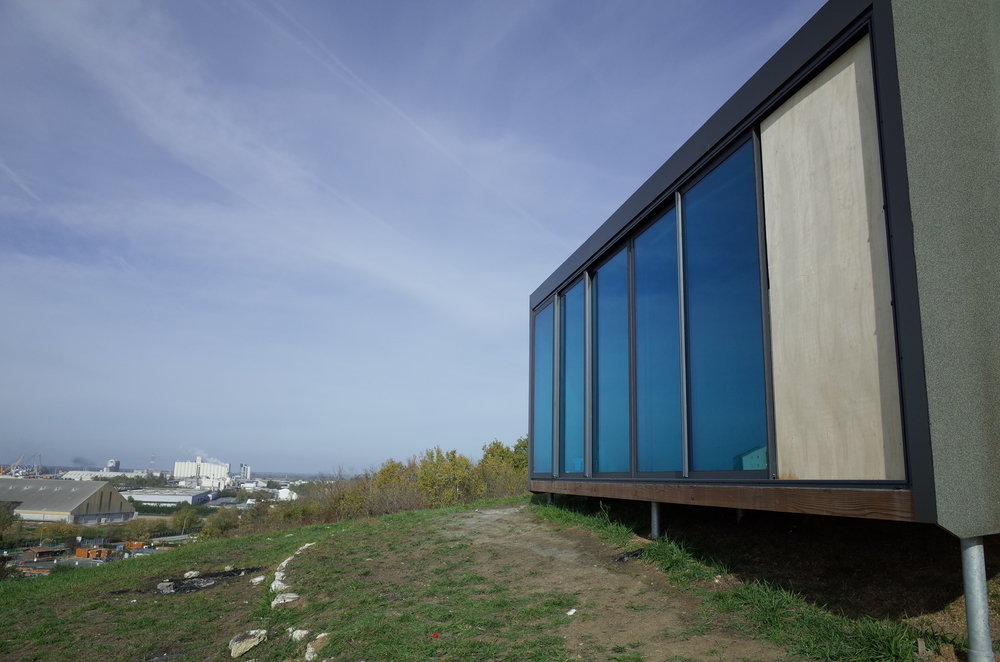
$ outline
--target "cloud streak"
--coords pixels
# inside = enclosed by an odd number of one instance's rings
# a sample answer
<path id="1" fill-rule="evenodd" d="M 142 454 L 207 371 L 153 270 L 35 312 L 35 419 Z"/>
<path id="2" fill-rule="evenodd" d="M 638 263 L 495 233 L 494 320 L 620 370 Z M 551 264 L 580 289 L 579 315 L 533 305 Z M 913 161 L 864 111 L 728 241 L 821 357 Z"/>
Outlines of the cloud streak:
<path id="1" fill-rule="evenodd" d="M 14 184 L 18 186 L 21 190 L 36 201 L 41 202 L 41 200 L 38 196 L 23 180 L 19 175 L 6 164 L 4 160 L 0 156 L 0 168 Z"/>
<path id="2" fill-rule="evenodd" d="M 280 470 L 332 470 L 339 465 L 364 468 L 438 444 L 473 456 L 494 436 L 511 443 L 527 429 L 527 295 L 634 190 L 740 81 L 818 0 L 770 0 L 746 9 L 744 0 L 667 3 L 638 0 L 613 5 L 592 0 L 455 4 L 449 0 L 331 3 L 309 0 L 208 3 L 184 0 L 29 0 L 0 4 L 0 84 L 6 95 L 0 113 L 0 278 L 0 438 L 23 440 L 27 450 L 48 457 L 120 457 L 124 464 L 144 468 L 153 450 L 164 468 L 204 447 L 228 463 Z"/>

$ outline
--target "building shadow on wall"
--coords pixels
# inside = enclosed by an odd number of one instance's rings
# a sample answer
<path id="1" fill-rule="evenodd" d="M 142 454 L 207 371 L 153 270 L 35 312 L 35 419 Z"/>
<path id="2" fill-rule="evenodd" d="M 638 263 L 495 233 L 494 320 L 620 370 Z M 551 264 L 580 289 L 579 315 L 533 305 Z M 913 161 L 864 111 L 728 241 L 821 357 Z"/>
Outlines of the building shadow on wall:
<path id="1" fill-rule="evenodd" d="M 899 620 L 939 614 L 963 595 L 959 539 L 934 525 L 754 511 L 737 512 L 731 509 L 665 504 L 661 505 L 662 533 L 688 550 L 700 562 L 722 566 L 743 581 L 761 581 L 793 591 L 810 602 L 854 619 L 862 616 Z M 644 503 L 575 497 L 559 497 L 559 506 L 594 514 L 604 504 L 612 521 L 632 527 L 640 537 L 650 535 L 650 508 Z M 984 538 L 988 578 L 994 597 L 1000 563 L 1000 534 Z M 964 618 L 964 611 L 951 616 Z"/>

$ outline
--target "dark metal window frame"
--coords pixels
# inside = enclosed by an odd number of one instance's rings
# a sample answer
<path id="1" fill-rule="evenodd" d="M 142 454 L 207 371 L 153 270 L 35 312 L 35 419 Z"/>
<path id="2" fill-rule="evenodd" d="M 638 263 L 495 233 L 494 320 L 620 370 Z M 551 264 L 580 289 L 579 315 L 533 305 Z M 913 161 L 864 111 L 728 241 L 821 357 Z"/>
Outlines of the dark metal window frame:
<path id="1" fill-rule="evenodd" d="M 674 204 L 676 193 L 699 177 L 714 160 L 747 135 L 753 136 L 759 169 L 758 123 L 864 35 L 870 36 L 881 158 L 903 432 L 907 479 L 903 481 L 817 481 L 777 480 L 773 470 L 762 480 L 741 480 L 747 472 L 726 472 L 729 476 L 691 475 L 684 480 L 644 473 L 616 480 L 631 482 L 682 482 L 686 484 L 762 484 L 788 486 L 857 487 L 913 490 L 915 519 L 934 522 L 935 515 L 933 475 L 918 298 L 898 81 L 896 71 L 891 0 L 843 0 L 826 4 L 660 168 L 531 295 L 530 306 L 533 312 L 571 282 L 623 245 Z M 776 461 L 774 444 L 769 329 L 766 307 L 767 269 L 762 212 L 758 207 L 765 328 L 765 368 L 766 372 L 769 466 Z M 758 171 L 758 205 L 762 204 L 761 182 Z M 553 476 L 532 474 L 541 480 Z"/>

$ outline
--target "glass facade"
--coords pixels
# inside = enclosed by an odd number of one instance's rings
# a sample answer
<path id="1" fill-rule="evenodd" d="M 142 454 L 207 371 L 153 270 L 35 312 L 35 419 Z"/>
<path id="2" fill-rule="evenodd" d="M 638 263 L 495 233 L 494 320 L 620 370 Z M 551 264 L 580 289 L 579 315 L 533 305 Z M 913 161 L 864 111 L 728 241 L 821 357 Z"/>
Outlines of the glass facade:
<path id="1" fill-rule="evenodd" d="M 766 412 L 756 186 L 752 143 L 747 142 L 683 195 L 685 275 L 690 436 L 693 471 L 741 470 L 748 457 L 758 465 L 767 445 Z"/>
<path id="2" fill-rule="evenodd" d="M 585 401 L 585 284 L 582 280 L 561 296 L 560 406 L 560 473 L 582 473 L 584 469 Z"/>
<path id="3" fill-rule="evenodd" d="M 681 472 L 682 468 L 681 388 L 678 294 L 677 233 L 675 209 L 670 210 L 634 240 L 634 258 L 637 450 L 638 472 Z"/>
<path id="4" fill-rule="evenodd" d="M 597 270 L 593 279 L 594 321 L 594 428 L 594 471 L 601 473 L 630 472 L 630 387 L 629 364 L 629 297 L 628 250 L 621 250 L 618 254 Z"/>
<path id="5" fill-rule="evenodd" d="M 620 240 L 618 250 L 539 310 L 535 317 L 533 455 L 533 473 L 546 475 L 555 464 L 559 475 L 682 477 L 767 469 L 769 464 L 756 170 L 753 143 L 748 139 L 725 158 L 702 171 L 658 217 Z M 554 431 L 558 431 L 558 461 L 550 457 Z M 558 374 L 558 388 L 552 391 L 553 374 Z"/>
<path id="6" fill-rule="evenodd" d="M 554 305 L 550 303 L 534 316 L 533 340 L 534 344 L 533 363 L 533 414 L 532 437 L 533 442 L 532 459 L 532 471 L 536 473 L 550 473 L 552 469 L 553 388 L 554 382 Z"/>

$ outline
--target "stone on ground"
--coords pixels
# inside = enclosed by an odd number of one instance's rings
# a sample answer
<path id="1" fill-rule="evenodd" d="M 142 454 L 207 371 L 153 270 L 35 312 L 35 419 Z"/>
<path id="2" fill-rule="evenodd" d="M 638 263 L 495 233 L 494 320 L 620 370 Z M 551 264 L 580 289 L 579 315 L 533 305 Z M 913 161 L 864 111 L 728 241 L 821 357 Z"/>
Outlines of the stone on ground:
<path id="1" fill-rule="evenodd" d="M 322 648 L 326 646 L 329 640 L 329 636 L 328 633 L 322 633 L 306 646 L 305 661 L 310 662 L 318 657 L 318 653 Z"/>
<path id="2" fill-rule="evenodd" d="M 278 605 L 291 602 L 298 599 L 299 595 L 295 593 L 281 593 L 274 598 L 271 603 L 272 609 Z"/>
<path id="3" fill-rule="evenodd" d="M 267 631 L 263 629 L 256 629 L 243 632 L 236 635 L 232 638 L 229 644 L 232 658 L 239 657 L 263 641 L 267 639 Z"/>

